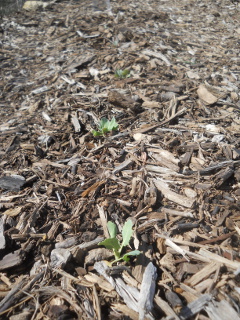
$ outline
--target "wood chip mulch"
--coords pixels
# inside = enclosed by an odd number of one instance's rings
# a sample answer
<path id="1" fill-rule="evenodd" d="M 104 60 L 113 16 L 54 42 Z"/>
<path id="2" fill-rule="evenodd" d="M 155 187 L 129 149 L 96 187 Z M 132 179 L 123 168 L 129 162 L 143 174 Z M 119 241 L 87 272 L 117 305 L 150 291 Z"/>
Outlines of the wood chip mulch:
<path id="1" fill-rule="evenodd" d="M 41 10 L 31 11 L 23 10 L 2 19 L 0 31 L 0 294 L 0 319 L 20 320 L 35 319 L 89 319 L 240 320 L 240 108 L 239 3 L 226 0 L 206 1 L 156 1 L 111 1 L 111 8 L 106 1 L 58 1 Z M 133 236 L 126 250 L 139 250 L 142 254 L 127 261 L 108 266 L 114 259 L 113 252 L 97 244 L 108 237 L 107 221 L 115 222 L 120 235 L 124 223 L 131 219 L 134 226 Z M 91 132 L 97 129 L 101 119 L 114 117 L 118 124 L 118 130 L 95 138 Z"/>

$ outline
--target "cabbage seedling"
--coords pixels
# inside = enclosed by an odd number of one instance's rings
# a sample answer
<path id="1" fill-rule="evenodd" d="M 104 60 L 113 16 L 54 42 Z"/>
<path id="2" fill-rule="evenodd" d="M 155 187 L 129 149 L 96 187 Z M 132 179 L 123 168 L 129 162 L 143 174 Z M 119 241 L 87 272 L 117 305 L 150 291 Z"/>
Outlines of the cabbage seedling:
<path id="1" fill-rule="evenodd" d="M 110 132 L 118 129 L 118 124 L 115 119 L 114 116 L 110 122 L 107 118 L 102 118 L 99 124 L 99 130 L 93 130 L 92 133 L 94 136 L 95 137 L 99 136 L 103 136 Z"/>
<path id="2" fill-rule="evenodd" d="M 119 78 L 121 79 L 130 77 L 130 70 L 126 69 L 122 70 L 121 69 L 117 69 L 115 72 L 115 77 Z"/>
<path id="3" fill-rule="evenodd" d="M 133 233 L 132 225 L 132 221 L 128 219 L 125 223 L 122 230 L 122 242 L 120 243 L 116 236 L 117 236 L 117 228 L 116 224 L 110 221 L 107 224 L 108 229 L 110 237 L 99 243 L 98 245 L 102 245 L 106 247 L 108 249 L 113 250 L 114 255 L 115 259 L 111 264 L 115 263 L 121 260 L 123 260 L 127 262 L 130 260 L 129 256 L 136 256 L 140 254 L 140 250 L 136 250 L 128 252 L 121 256 L 122 250 L 124 247 L 128 246 Z"/>

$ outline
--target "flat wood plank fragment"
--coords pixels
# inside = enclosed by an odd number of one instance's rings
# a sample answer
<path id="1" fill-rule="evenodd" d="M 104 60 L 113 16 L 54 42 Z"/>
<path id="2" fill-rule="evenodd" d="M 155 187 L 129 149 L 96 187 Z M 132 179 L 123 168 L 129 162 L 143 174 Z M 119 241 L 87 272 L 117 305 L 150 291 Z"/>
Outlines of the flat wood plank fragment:
<path id="1" fill-rule="evenodd" d="M 128 159 L 126 160 L 122 163 L 116 167 L 115 168 L 112 172 L 114 174 L 116 174 L 120 172 L 126 168 L 133 163 L 133 160 L 132 159 Z"/>
<path id="2" fill-rule="evenodd" d="M 153 182 L 158 190 L 169 200 L 176 203 L 180 205 L 188 208 L 192 208 L 193 207 L 195 203 L 195 199 L 192 199 L 182 195 L 180 195 L 170 190 L 167 184 L 161 180 L 153 179 Z"/>
<path id="3" fill-rule="evenodd" d="M 187 284 L 191 286 L 194 286 L 204 279 L 207 278 L 209 278 L 211 274 L 215 272 L 219 266 L 220 265 L 215 262 L 211 262 L 211 263 L 207 265 L 198 272 L 191 277 L 191 278 L 187 280 Z"/>
<path id="4" fill-rule="evenodd" d="M 199 255 L 200 255 L 212 261 L 214 261 L 220 263 L 221 263 L 232 269 L 237 270 L 239 267 L 240 269 L 240 262 L 234 261 L 229 260 L 216 254 L 209 251 L 203 248 L 202 247 L 199 251 Z"/>
<path id="5" fill-rule="evenodd" d="M 171 64 L 171 63 L 167 57 L 159 52 L 157 52 L 150 50 L 146 49 L 148 50 L 144 50 L 142 53 L 146 55 L 150 56 L 163 60 L 166 64 L 168 66 L 172 65 Z"/>

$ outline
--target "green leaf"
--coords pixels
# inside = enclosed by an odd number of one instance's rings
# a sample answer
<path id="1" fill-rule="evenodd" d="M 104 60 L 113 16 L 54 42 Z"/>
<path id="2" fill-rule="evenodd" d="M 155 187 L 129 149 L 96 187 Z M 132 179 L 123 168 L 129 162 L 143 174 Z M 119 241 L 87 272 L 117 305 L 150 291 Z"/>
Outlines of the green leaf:
<path id="1" fill-rule="evenodd" d="M 106 127 L 102 129 L 103 134 L 108 133 L 110 130 Z"/>
<path id="2" fill-rule="evenodd" d="M 116 120 L 114 116 L 111 121 L 108 123 L 108 127 L 109 131 L 117 130 L 118 128 L 118 122 L 117 124 Z"/>
<path id="3" fill-rule="evenodd" d="M 127 220 L 129 221 L 126 221 L 123 227 L 122 232 L 122 239 L 123 237 L 121 248 L 128 245 L 132 236 L 133 232 L 132 227 L 133 225 L 131 219 Z"/>
<path id="4" fill-rule="evenodd" d="M 140 254 L 141 252 L 138 250 L 134 250 L 129 252 L 128 251 L 125 255 L 124 253 L 124 256 L 136 256 Z"/>
<path id="5" fill-rule="evenodd" d="M 131 72 L 127 69 L 126 69 L 122 71 L 122 77 L 128 77 L 130 73 Z"/>
<path id="6" fill-rule="evenodd" d="M 118 69 L 115 71 L 115 77 L 120 78 L 121 78 L 122 70 Z"/>
<path id="7" fill-rule="evenodd" d="M 133 250 L 135 251 L 131 251 L 125 254 L 121 257 L 124 261 L 128 262 L 130 260 L 129 257 L 130 256 L 136 256 L 140 254 L 141 252 L 138 250 Z"/>
<path id="8" fill-rule="evenodd" d="M 117 69 L 115 72 L 115 77 L 123 79 L 124 78 L 126 78 L 130 76 L 130 70 L 126 69 L 122 70 L 121 69 Z"/>
<path id="9" fill-rule="evenodd" d="M 93 130 L 92 133 L 94 137 L 101 136 L 102 134 L 103 133 L 95 130 Z"/>
<path id="10" fill-rule="evenodd" d="M 102 245 L 106 247 L 106 248 L 111 250 L 118 251 L 120 248 L 120 244 L 118 240 L 119 239 L 113 238 L 109 238 L 102 241 L 103 242 L 98 243 L 98 245 Z"/>
<path id="11" fill-rule="evenodd" d="M 110 238 L 116 238 L 117 232 L 117 228 L 116 224 L 110 221 L 108 221 L 107 225 L 110 236 Z"/>
<path id="12" fill-rule="evenodd" d="M 103 118 L 100 120 L 99 129 L 102 130 L 105 128 L 107 128 L 107 123 L 110 121 L 106 118 Z"/>
<path id="13" fill-rule="evenodd" d="M 120 258 L 126 262 L 129 262 L 130 260 L 130 258 L 126 255 L 125 255 Z"/>

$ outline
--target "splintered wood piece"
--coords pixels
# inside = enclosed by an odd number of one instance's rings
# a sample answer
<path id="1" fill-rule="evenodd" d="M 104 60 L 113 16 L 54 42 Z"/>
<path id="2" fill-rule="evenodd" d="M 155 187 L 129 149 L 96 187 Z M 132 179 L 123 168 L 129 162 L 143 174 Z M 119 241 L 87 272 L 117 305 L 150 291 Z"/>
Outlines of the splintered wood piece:
<path id="1" fill-rule="evenodd" d="M 90 193 L 94 192 L 100 187 L 106 183 L 106 180 L 100 180 L 102 181 L 98 181 L 96 182 L 84 191 L 82 192 L 81 196 L 83 197 L 87 197 Z"/>
<path id="2" fill-rule="evenodd" d="M 101 288 L 106 291 L 109 292 L 113 291 L 114 288 L 113 287 L 109 282 L 103 279 L 103 278 L 96 275 L 92 273 L 89 273 L 84 276 L 84 277 L 89 283 L 96 284 Z"/>
<path id="3" fill-rule="evenodd" d="M 200 282 L 196 285 L 195 284 L 195 289 L 200 293 L 210 289 L 211 289 L 214 283 L 214 280 L 212 279 L 206 279 Z M 210 291 L 206 291 L 208 292 Z"/>
<path id="4" fill-rule="evenodd" d="M 147 49 L 143 51 L 142 54 L 153 57 L 163 60 L 166 64 L 168 66 L 172 65 L 171 64 L 171 63 L 166 56 L 165 57 L 162 53 L 153 51 L 148 49 Z"/>
<path id="5" fill-rule="evenodd" d="M 219 265 L 219 264 L 215 262 L 211 262 L 211 263 L 207 265 L 198 272 L 191 277 L 191 278 L 186 281 L 187 284 L 191 286 L 194 286 L 206 278 L 210 277 L 210 275 L 216 271 L 218 269 Z"/>
<path id="6" fill-rule="evenodd" d="M 138 320 L 139 318 L 138 313 L 134 311 L 125 305 L 123 304 L 117 303 L 113 303 L 111 306 L 112 308 L 117 310 L 118 311 L 119 311 L 124 315 L 128 317 L 133 320 Z"/>
<path id="7" fill-rule="evenodd" d="M 93 285 L 92 283 L 87 281 L 84 277 L 79 277 L 77 278 L 64 271 L 60 269 L 54 269 L 52 270 L 58 274 L 62 275 L 63 277 L 67 278 L 73 282 L 81 285 L 87 287 L 92 287 Z"/>
<path id="8" fill-rule="evenodd" d="M 175 157 L 172 153 L 166 150 L 157 148 L 147 148 L 148 153 L 149 152 L 152 152 L 153 154 L 156 153 L 161 157 L 171 162 L 177 166 L 179 165 L 180 161 L 180 160 Z"/>
<path id="9" fill-rule="evenodd" d="M 150 164 L 146 165 L 146 169 L 151 172 L 159 173 L 160 174 L 167 177 L 171 176 L 176 177 L 184 177 L 184 176 L 176 171 L 174 171 L 174 170 L 157 165 L 148 165 Z"/>
<path id="10" fill-rule="evenodd" d="M 26 295 L 26 292 L 29 292 L 35 283 L 41 279 L 45 273 L 45 271 L 41 272 L 36 275 L 31 279 L 25 277 L 20 281 L 18 283 L 14 284 L 10 292 L 1 300 L 0 305 L 0 314 L 9 308 L 13 305 L 16 305 L 19 300 L 24 296 Z"/>
<path id="11" fill-rule="evenodd" d="M 188 208 L 192 208 L 196 202 L 195 199 L 192 199 L 182 195 L 180 195 L 170 190 L 167 184 L 167 183 L 157 179 L 154 179 L 153 181 L 157 189 L 163 194 L 165 198 L 180 205 Z"/>
<path id="12" fill-rule="evenodd" d="M 187 110 L 188 109 L 184 107 L 175 114 L 172 116 L 161 122 L 154 125 L 152 125 L 145 127 L 141 129 L 137 129 L 133 131 L 136 133 L 146 133 L 155 129 L 163 125 L 164 125 L 169 122 L 181 115 L 183 115 Z"/>
<path id="13" fill-rule="evenodd" d="M 163 207 L 161 208 L 161 212 L 163 212 L 163 213 L 175 216 L 181 216 L 185 217 L 194 218 L 193 214 L 190 212 L 184 212 L 168 208 Z"/>
<path id="14" fill-rule="evenodd" d="M 93 289 L 93 306 L 91 306 L 96 308 L 94 308 L 97 316 L 97 319 L 100 320 L 102 319 L 101 314 L 101 308 L 99 298 L 96 287 L 94 284 Z M 92 313 L 93 317 L 94 315 L 94 310 Z"/>
<path id="15" fill-rule="evenodd" d="M 55 245 L 56 250 L 58 248 L 67 248 L 72 247 L 77 244 L 77 240 L 78 241 L 76 237 L 72 237 L 70 238 L 66 238 L 68 239 L 59 242 L 55 244 Z"/>
<path id="16" fill-rule="evenodd" d="M 230 232 L 226 234 L 223 234 L 219 236 L 212 239 L 206 240 L 204 240 L 197 243 L 203 245 L 207 244 L 216 243 L 214 242 L 222 241 L 229 238 L 234 234 L 237 232 L 235 231 L 231 232 Z"/>
<path id="17" fill-rule="evenodd" d="M 133 160 L 132 159 L 128 159 L 126 160 L 122 163 L 113 169 L 112 173 L 115 174 L 120 172 L 133 163 Z"/>
<path id="18" fill-rule="evenodd" d="M 189 261 L 188 257 L 186 256 L 187 252 L 185 249 L 183 249 L 177 245 L 172 241 L 170 239 L 166 239 L 165 244 L 165 245 L 170 247 L 174 250 L 179 253 L 188 261 Z"/>
<path id="19" fill-rule="evenodd" d="M 109 233 L 107 225 L 107 217 L 104 211 L 103 207 L 102 207 L 98 205 L 97 206 L 99 212 L 99 216 L 103 227 L 103 230 L 105 238 L 109 238 Z"/>
<path id="20" fill-rule="evenodd" d="M 22 210 L 22 207 L 18 206 L 18 207 L 11 208 L 3 212 L 3 214 L 8 216 L 12 217 L 16 216 L 20 214 Z"/>
<path id="21" fill-rule="evenodd" d="M 142 254 L 138 255 L 136 259 L 136 264 L 133 268 L 132 270 L 132 274 L 136 280 L 140 283 L 142 282 L 144 270 L 148 263 L 149 263 L 149 259 L 151 256 L 152 246 L 147 244 L 148 243 L 142 242 L 144 243 L 140 243 L 140 245 L 138 248 L 141 253 L 142 251 Z"/>
<path id="22" fill-rule="evenodd" d="M 202 175 L 208 175 L 214 172 L 215 171 L 227 166 L 230 166 L 231 169 L 231 166 L 235 165 L 239 165 L 240 161 L 238 160 L 234 161 L 230 160 L 225 160 L 227 161 L 223 161 L 213 165 L 208 166 L 210 167 L 205 168 L 199 172 L 201 176 Z"/>
<path id="23" fill-rule="evenodd" d="M 180 223 L 178 224 L 172 228 L 171 229 L 171 233 L 173 234 L 177 234 L 186 232 L 199 227 L 199 224 L 195 223 L 196 224 L 192 223 Z"/>
<path id="24" fill-rule="evenodd" d="M 166 167 L 171 170 L 177 172 L 179 172 L 179 166 L 172 162 L 168 159 L 160 155 L 152 153 L 154 154 L 150 155 L 156 160 L 157 164 L 159 164 L 161 166 Z"/>
<path id="25" fill-rule="evenodd" d="M 180 318 L 178 316 L 166 301 L 161 298 L 161 297 L 156 295 L 154 301 L 160 309 L 164 312 L 167 317 L 173 317 L 174 320 L 177 319 L 175 320 L 180 320 Z"/>
<path id="26" fill-rule="evenodd" d="M 120 278 L 122 277 L 113 277 L 109 276 L 107 270 L 108 272 L 109 268 L 104 262 L 96 262 L 94 265 L 94 269 L 106 279 L 114 288 L 117 292 L 122 298 L 128 307 L 137 312 L 138 312 L 138 306 L 139 296 L 140 294 L 138 289 L 125 284 L 125 282 Z"/>
<path id="27" fill-rule="evenodd" d="M 73 115 L 72 114 L 71 121 L 74 127 L 74 131 L 77 132 L 81 132 L 81 125 L 77 117 Z"/>

